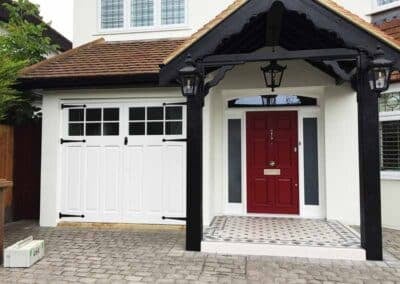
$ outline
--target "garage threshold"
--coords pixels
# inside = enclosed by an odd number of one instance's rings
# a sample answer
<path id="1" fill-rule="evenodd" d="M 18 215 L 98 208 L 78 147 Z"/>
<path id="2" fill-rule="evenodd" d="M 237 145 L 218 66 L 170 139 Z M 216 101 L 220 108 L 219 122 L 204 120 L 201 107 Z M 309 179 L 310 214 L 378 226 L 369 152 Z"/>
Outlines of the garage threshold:
<path id="1" fill-rule="evenodd" d="M 186 225 L 175 225 L 153 224 L 141 224 L 119 223 L 107 223 L 85 222 L 73 222 L 63 221 L 58 223 L 57 227 L 76 228 L 100 229 L 105 229 L 128 230 L 151 230 L 158 231 L 162 230 L 173 231 L 185 231 Z"/>
<path id="2" fill-rule="evenodd" d="M 361 247 L 359 234 L 349 227 L 344 225 L 337 221 L 333 221 L 310 219 L 278 218 L 255 217 L 241 216 L 217 216 L 206 230 L 203 237 L 201 248 L 202 252 L 222 254 L 241 255 L 272 256 L 347 260 L 366 261 L 366 251 Z"/>

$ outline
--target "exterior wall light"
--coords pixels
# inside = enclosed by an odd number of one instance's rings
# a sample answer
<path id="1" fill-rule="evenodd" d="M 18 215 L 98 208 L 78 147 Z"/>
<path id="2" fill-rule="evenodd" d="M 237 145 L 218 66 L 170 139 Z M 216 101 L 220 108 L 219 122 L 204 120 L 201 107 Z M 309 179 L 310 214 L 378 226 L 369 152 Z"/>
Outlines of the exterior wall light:
<path id="1" fill-rule="evenodd" d="M 186 97 L 191 97 L 196 95 L 200 86 L 202 79 L 202 75 L 198 69 L 195 63 L 190 55 L 188 55 L 185 61 L 185 66 L 179 70 L 179 75 L 181 87 L 182 95 Z"/>
<path id="2" fill-rule="evenodd" d="M 277 87 L 278 89 L 281 85 L 281 84 L 285 70 L 287 69 L 287 66 L 282 66 L 277 63 L 277 60 L 272 60 L 269 65 L 261 68 L 262 71 L 264 76 L 265 82 L 267 87 L 272 89 L 273 93 Z"/>
<path id="3" fill-rule="evenodd" d="M 390 76 L 393 69 L 393 61 L 389 60 L 384 57 L 384 53 L 380 46 L 378 47 L 374 55 L 374 58 L 371 60 L 368 73 L 369 81 L 370 86 L 371 90 L 378 94 L 387 90 L 388 90 L 390 82 Z"/>

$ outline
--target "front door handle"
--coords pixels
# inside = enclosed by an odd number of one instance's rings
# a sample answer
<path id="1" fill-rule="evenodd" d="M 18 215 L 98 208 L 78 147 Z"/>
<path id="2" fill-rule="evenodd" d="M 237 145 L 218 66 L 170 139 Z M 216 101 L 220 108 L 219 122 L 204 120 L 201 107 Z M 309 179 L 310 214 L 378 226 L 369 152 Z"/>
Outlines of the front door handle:
<path id="1" fill-rule="evenodd" d="M 125 137 L 124 141 L 124 145 L 128 145 L 128 137 Z"/>

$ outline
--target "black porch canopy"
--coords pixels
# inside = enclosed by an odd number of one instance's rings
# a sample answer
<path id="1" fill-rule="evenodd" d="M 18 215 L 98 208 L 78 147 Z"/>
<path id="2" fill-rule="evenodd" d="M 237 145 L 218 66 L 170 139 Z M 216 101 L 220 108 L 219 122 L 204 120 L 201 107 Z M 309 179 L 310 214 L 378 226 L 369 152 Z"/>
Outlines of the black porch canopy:
<path id="1" fill-rule="evenodd" d="M 366 250 L 368 260 L 382 260 L 382 242 L 380 188 L 378 100 L 378 96 L 370 90 L 368 76 L 368 70 L 371 58 L 379 45 L 383 49 L 386 58 L 394 62 L 395 69 L 400 70 L 400 47 L 399 43 L 365 21 L 342 8 L 330 0 L 237 0 L 232 5 L 190 38 L 165 61 L 160 73 L 160 85 L 166 85 L 176 81 L 189 53 L 202 73 L 203 83 L 196 96 L 188 97 L 187 200 L 187 250 L 200 250 L 202 235 L 202 114 L 203 100 L 210 88 L 218 84 L 227 72 L 238 65 L 250 62 L 263 62 L 273 60 L 304 60 L 333 78 L 338 85 L 349 81 L 358 95 L 360 187 L 361 224 L 361 244 Z M 205 82 L 206 75 L 215 71 L 215 76 L 211 81 Z"/>

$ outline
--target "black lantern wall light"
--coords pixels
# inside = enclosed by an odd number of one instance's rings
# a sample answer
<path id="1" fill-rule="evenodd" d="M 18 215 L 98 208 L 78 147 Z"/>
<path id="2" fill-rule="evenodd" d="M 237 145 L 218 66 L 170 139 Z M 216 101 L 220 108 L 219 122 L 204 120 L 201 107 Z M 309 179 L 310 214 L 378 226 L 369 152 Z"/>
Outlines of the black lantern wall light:
<path id="1" fill-rule="evenodd" d="M 284 73 L 287 68 L 287 66 L 282 66 L 277 63 L 277 60 L 271 60 L 270 64 L 264 67 L 260 67 L 263 73 L 265 81 L 267 87 L 272 89 L 273 93 L 277 87 L 278 89 L 281 85 Z"/>
<path id="2" fill-rule="evenodd" d="M 373 58 L 370 63 L 368 72 L 369 82 L 371 90 L 378 94 L 386 91 L 389 89 L 390 79 L 391 74 L 393 70 L 393 61 L 388 60 L 384 57 L 384 53 L 380 46 L 375 53 Z"/>
<path id="3" fill-rule="evenodd" d="M 179 70 L 179 76 L 181 87 L 181 89 L 183 96 L 188 97 L 195 96 L 197 93 L 199 89 L 202 79 L 202 75 L 200 71 L 197 67 L 191 56 L 188 56 L 185 61 L 185 66 Z"/>

